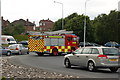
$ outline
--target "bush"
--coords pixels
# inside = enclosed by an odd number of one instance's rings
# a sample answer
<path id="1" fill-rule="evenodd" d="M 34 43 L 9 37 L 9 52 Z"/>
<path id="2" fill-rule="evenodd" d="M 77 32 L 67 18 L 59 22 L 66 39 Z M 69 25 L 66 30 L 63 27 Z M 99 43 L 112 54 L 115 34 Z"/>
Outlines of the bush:
<path id="1" fill-rule="evenodd" d="M 28 40 L 28 35 L 13 35 L 13 36 L 16 40 L 16 41 L 20 42 L 18 41 Z"/>

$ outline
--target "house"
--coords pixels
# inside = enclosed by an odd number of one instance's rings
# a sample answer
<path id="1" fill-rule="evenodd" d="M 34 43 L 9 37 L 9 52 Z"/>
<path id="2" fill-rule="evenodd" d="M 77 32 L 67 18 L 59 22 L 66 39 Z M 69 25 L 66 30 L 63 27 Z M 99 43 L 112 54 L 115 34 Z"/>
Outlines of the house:
<path id="1" fill-rule="evenodd" d="M 20 20 L 14 20 L 16 21 L 12 22 L 13 25 L 20 24 L 24 26 L 27 32 L 28 31 L 34 31 L 34 27 L 36 26 L 34 22 L 33 23 L 31 22 L 27 19 L 26 21 L 22 19 L 18 19 Z"/>
<path id="2" fill-rule="evenodd" d="M 39 26 L 36 26 L 36 30 L 39 31 L 51 31 L 54 25 L 54 22 L 50 20 L 49 21 L 49 17 L 47 20 L 43 20 L 45 19 L 39 21 Z"/>

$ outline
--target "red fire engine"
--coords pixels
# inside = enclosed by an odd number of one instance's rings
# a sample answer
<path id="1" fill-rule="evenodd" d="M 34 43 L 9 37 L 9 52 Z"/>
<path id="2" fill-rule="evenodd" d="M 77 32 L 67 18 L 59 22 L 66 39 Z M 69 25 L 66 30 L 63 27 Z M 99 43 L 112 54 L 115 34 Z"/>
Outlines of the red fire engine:
<path id="1" fill-rule="evenodd" d="M 28 42 L 28 48 L 29 52 L 35 52 L 39 55 L 43 55 L 43 54 L 47 53 L 51 55 L 59 55 L 64 52 L 71 52 L 71 51 L 76 49 L 78 45 L 78 37 L 76 35 L 70 34 L 73 32 L 69 31 L 62 30 L 58 31 L 50 32 L 35 34 L 35 32 L 33 35 L 33 33 L 27 36 L 29 37 Z"/>

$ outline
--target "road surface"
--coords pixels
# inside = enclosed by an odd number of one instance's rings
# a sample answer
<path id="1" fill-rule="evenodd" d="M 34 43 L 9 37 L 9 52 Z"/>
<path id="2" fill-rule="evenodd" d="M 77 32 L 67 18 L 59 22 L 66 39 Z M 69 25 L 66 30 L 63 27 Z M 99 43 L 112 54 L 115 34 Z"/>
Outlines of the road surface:
<path id="1" fill-rule="evenodd" d="M 11 56 L 11 62 L 13 62 L 15 64 L 25 65 L 29 66 L 43 69 L 54 72 L 57 72 L 70 75 L 78 76 L 82 78 L 118 78 L 119 71 L 118 71 L 114 73 L 110 72 L 110 70 L 108 69 L 99 69 L 95 72 L 90 72 L 85 69 L 78 67 L 72 67 L 71 69 L 67 68 L 64 67 L 63 62 L 63 58 L 65 57 L 61 56 L 47 56 L 49 55 L 42 56 L 38 56 L 34 53 L 30 53 L 29 55 L 23 55 Z"/>

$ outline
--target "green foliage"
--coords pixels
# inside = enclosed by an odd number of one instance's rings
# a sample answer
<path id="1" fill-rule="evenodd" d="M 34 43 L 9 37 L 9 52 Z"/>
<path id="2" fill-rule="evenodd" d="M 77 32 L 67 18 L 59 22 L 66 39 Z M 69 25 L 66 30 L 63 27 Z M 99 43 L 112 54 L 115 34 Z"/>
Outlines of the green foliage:
<path id="1" fill-rule="evenodd" d="M 75 34 L 80 37 L 80 41 L 84 41 L 83 40 L 84 31 L 83 33 L 84 29 L 84 22 L 85 16 L 83 15 L 79 15 L 76 13 L 74 13 L 70 15 L 64 19 L 64 29 L 68 30 L 69 31 L 73 31 L 74 33 Z M 94 37 L 93 39 L 94 35 L 93 37 L 94 29 L 91 24 L 91 22 L 88 16 L 86 16 L 86 20 L 87 24 L 86 23 L 87 28 L 86 33 L 86 39 L 87 37 L 86 41 L 91 41 L 89 42 L 94 41 Z M 55 22 L 54 29 L 55 30 L 61 30 L 61 21 L 62 21 L 60 18 L 59 20 Z"/>
<path id="2" fill-rule="evenodd" d="M 4 77 L 3 76 L 1 80 L 15 80 L 13 78 L 9 78 L 9 79 Z"/>
<path id="3" fill-rule="evenodd" d="M 15 39 L 19 42 L 19 41 L 28 40 L 28 35 L 13 35 Z"/>
<path id="4" fill-rule="evenodd" d="M 86 16 L 86 41 L 91 42 L 96 42 L 102 44 L 106 43 L 107 42 L 113 40 L 111 41 L 115 41 L 119 43 L 120 43 L 120 36 L 119 38 L 120 32 L 120 12 L 114 10 L 112 11 L 107 15 L 108 14 L 101 14 L 97 16 L 94 20 L 90 20 L 88 16 Z M 79 36 L 80 37 L 80 41 L 83 41 L 84 29 L 84 22 L 85 16 L 83 15 L 79 15 L 76 13 L 74 13 L 70 15 L 64 19 L 64 29 L 68 30 L 72 30 L 74 33 L 75 34 Z M 60 18 L 59 20 L 55 22 L 54 29 L 55 30 L 60 30 L 61 28 L 61 21 L 62 21 Z"/>
<path id="5" fill-rule="evenodd" d="M 2 30 L 2 34 L 9 35 L 13 35 L 14 28 L 13 27 L 10 23 L 9 25 L 8 25 L 4 28 Z"/>
<path id="6" fill-rule="evenodd" d="M 6 80 L 5 76 L 4 78 L 3 76 L 1 80 Z"/>
<path id="7" fill-rule="evenodd" d="M 19 24 L 18 24 L 14 26 L 14 30 L 13 34 L 17 35 L 25 32 L 25 27 L 23 25 Z"/>
<path id="8" fill-rule="evenodd" d="M 116 19 L 118 18 L 118 12 L 116 11 L 111 11 L 108 15 L 104 14 L 99 15 L 96 19 L 95 17 L 94 24 L 93 24 L 95 27 L 95 31 L 96 35 L 95 33 L 96 38 L 96 42 L 103 43 L 105 43 L 112 40 L 113 41 L 119 42 L 120 41 L 119 34 L 120 36 L 120 32 L 117 30 L 120 30 L 120 25 L 119 27 L 120 21 Z"/>
<path id="9" fill-rule="evenodd" d="M 25 27 L 21 24 L 20 24 L 12 25 L 14 24 L 10 24 L 8 25 L 2 30 L 2 34 L 7 35 L 18 35 L 25 32 Z"/>
<path id="10" fill-rule="evenodd" d="M 57 30 L 61 30 L 62 28 L 62 19 L 60 19 L 54 23 L 53 31 Z"/>

